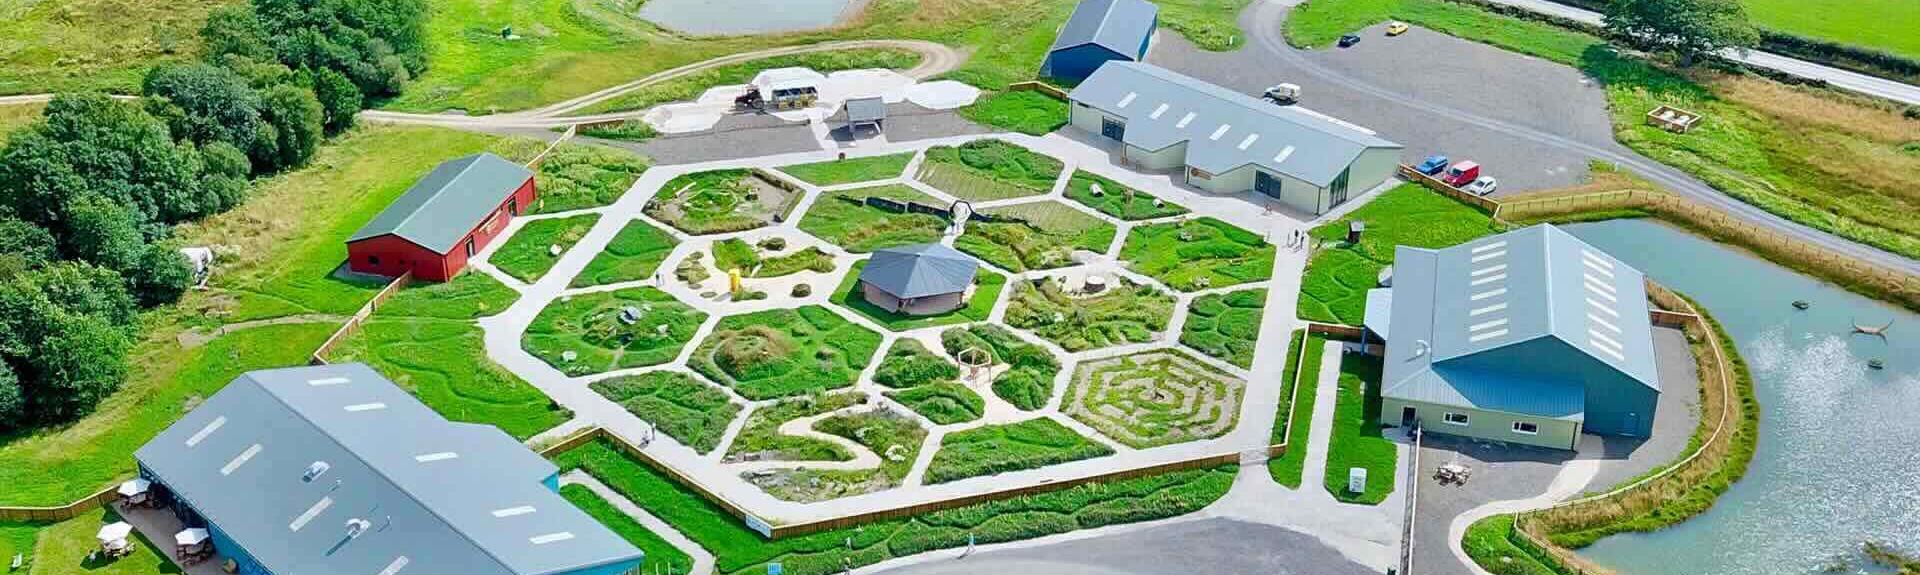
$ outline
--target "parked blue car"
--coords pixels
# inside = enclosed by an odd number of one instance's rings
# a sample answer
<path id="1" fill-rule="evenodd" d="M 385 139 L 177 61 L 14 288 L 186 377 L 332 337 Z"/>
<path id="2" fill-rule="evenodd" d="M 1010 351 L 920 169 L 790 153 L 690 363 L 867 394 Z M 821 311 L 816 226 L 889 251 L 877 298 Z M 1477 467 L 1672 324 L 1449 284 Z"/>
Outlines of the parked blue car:
<path id="1" fill-rule="evenodd" d="M 1416 166 L 1416 170 L 1424 175 L 1436 176 L 1445 170 L 1449 164 L 1449 159 L 1444 155 L 1438 153 L 1427 158 Z"/>

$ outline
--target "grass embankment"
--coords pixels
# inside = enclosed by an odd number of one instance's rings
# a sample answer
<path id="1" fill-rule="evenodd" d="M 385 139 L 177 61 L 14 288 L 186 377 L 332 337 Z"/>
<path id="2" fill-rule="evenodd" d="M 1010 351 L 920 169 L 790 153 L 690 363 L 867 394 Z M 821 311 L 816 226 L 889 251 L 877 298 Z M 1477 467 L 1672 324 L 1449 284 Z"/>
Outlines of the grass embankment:
<path id="1" fill-rule="evenodd" d="M 556 457 L 562 469 L 584 468 L 715 555 L 718 572 L 729 575 L 765 573 L 765 563 L 777 562 L 794 575 L 826 575 L 927 551 L 964 547 L 971 535 L 978 544 L 1007 542 L 1103 526 L 1172 517 L 1194 512 L 1219 499 L 1231 486 L 1235 472 L 1233 465 L 1078 486 L 1055 492 L 979 504 L 916 516 L 770 541 L 745 527 L 741 520 L 701 498 L 687 487 L 622 454 L 605 443 L 591 443 Z"/>
<path id="2" fill-rule="evenodd" d="M 960 116 L 977 123 L 1035 136 L 1046 135 L 1070 122 L 1068 103 L 1037 91 L 1022 91 L 1004 91 L 982 98 L 975 103 L 960 110 Z"/>
<path id="3" fill-rule="evenodd" d="M 1185 208 L 1101 176 L 1087 172 L 1076 170 L 1070 178 L 1064 193 L 1066 197 L 1110 216 L 1130 221 L 1153 219 L 1183 215 L 1190 211 Z M 1098 193 L 1093 189 L 1099 187 Z"/>
<path id="4" fill-rule="evenodd" d="M 7 24 L 0 34 L 0 95 L 97 90 L 126 94 L 136 93 L 148 66 L 194 58 L 200 50 L 200 30 L 209 11 L 233 0 L 195 0 L 173 1 L 141 0 L 72 0 L 61 2 L 10 3 L 4 10 Z"/>
<path id="5" fill-rule="evenodd" d="M 1128 234 L 1120 256 L 1133 271 L 1153 277 L 1175 289 L 1191 291 L 1223 287 L 1271 279 L 1276 248 L 1258 235 L 1211 217 L 1202 217 L 1185 221 L 1146 225 L 1134 228 Z"/>
<path id="6" fill-rule="evenodd" d="M 716 447 L 727 427 L 742 408 L 725 393 L 690 375 L 668 371 L 654 371 L 638 375 L 617 377 L 593 382 L 590 386 L 592 390 L 651 424 L 661 432 L 698 452 L 705 453 Z"/>
<path id="7" fill-rule="evenodd" d="M 1016 273 L 1069 266 L 1075 263 L 1071 257 L 1074 251 L 1086 251 L 1098 254 L 1106 253 L 1118 231 L 1113 224 L 1058 202 L 1041 201 L 981 210 L 982 214 L 997 220 L 968 222 L 963 234 L 955 240 L 954 247 L 999 267 Z"/>
<path id="8" fill-rule="evenodd" d="M 1288 363 L 1284 371 L 1280 400 L 1270 442 L 1274 444 L 1286 443 L 1289 449 L 1280 457 L 1269 460 L 1267 464 L 1269 474 L 1275 482 L 1293 489 L 1300 489 L 1310 439 L 1311 417 L 1315 407 L 1319 373 L 1326 339 L 1318 334 L 1306 335 L 1304 331 L 1295 331 L 1289 344 Z"/>
<path id="9" fill-rule="evenodd" d="M 1103 348 L 1128 343 L 1150 342 L 1155 334 L 1165 330 L 1171 318 L 1176 298 L 1151 285 L 1134 283 L 1122 276 L 1118 284 L 1109 286 L 1104 293 L 1088 296 L 1068 295 L 1056 281 L 1046 280 L 1037 286 L 1028 281 L 1017 282 L 1005 316 L 1005 323 L 1014 328 L 1027 330 L 1072 352 Z"/>
<path id="10" fill-rule="evenodd" d="M 1920 220 L 1909 216 L 1920 209 L 1920 198 L 1910 192 L 1920 185 L 1920 157 L 1911 144 L 1920 140 L 1920 119 L 1903 117 L 1898 107 L 1830 90 L 1794 87 L 1750 76 L 1736 76 L 1703 69 L 1678 71 L 1637 58 L 1617 54 L 1599 37 L 1538 22 L 1497 15 L 1468 5 L 1434 0 L 1330 0 L 1296 10 L 1286 24 L 1291 42 L 1316 45 L 1331 37 L 1390 17 L 1579 68 L 1605 86 L 1616 139 L 1636 152 L 1686 172 L 1733 197 L 1799 223 L 1904 256 L 1920 258 Z M 1644 113 L 1664 103 L 1703 114 L 1706 120 L 1684 135 L 1644 125 Z"/>
<path id="11" fill-rule="evenodd" d="M 620 149 L 580 144 L 561 144 L 543 159 L 537 173 L 538 199 L 531 213 L 549 213 L 605 206 L 619 199 L 649 166 L 642 157 Z"/>
<path id="12" fill-rule="evenodd" d="M 904 70 L 914 67 L 922 60 L 919 53 L 908 50 L 889 48 L 860 48 L 777 56 L 708 69 L 649 86 L 581 109 L 573 114 L 586 115 L 643 110 L 660 104 L 695 100 L 705 91 L 716 86 L 748 84 L 760 72 L 774 68 L 797 67 L 809 68 L 823 74 L 835 71 L 872 68 Z"/>
<path id="13" fill-rule="evenodd" d="M 1208 355 L 1244 368 L 1250 368 L 1259 335 L 1268 293 L 1264 287 L 1221 294 L 1209 294 L 1193 299 L 1180 338 L 1181 343 Z"/>
<path id="14" fill-rule="evenodd" d="M 659 267 L 679 243 L 672 235 L 641 220 L 635 220 L 627 223 L 608 244 L 570 283 L 570 287 L 586 287 L 624 282 L 645 280 L 654 276 Z"/>
<path id="15" fill-rule="evenodd" d="M 902 203 L 916 203 L 927 206 L 945 208 L 944 203 L 908 186 L 896 184 L 823 193 L 810 206 L 798 224 L 801 230 L 855 253 L 863 253 L 887 247 L 934 242 L 940 239 L 948 224 L 946 219 L 930 214 L 910 212 L 896 212 L 865 204 L 866 198 L 875 197 Z"/>
<path id="16" fill-rule="evenodd" d="M 889 179 L 902 177 L 905 167 L 916 154 L 909 152 L 896 154 L 852 158 L 822 162 L 785 166 L 778 169 L 802 181 L 819 186 L 828 186 Z"/>
<path id="17" fill-rule="evenodd" d="M 1348 503 L 1379 504 L 1394 490 L 1398 450 L 1395 444 L 1382 436 L 1380 422 L 1381 392 L 1380 388 L 1382 365 L 1379 358 L 1358 353 L 1342 353 L 1339 386 L 1323 486 L 1339 500 Z M 1348 469 L 1356 467 L 1367 469 L 1366 491 L 1359 493 L 1347 491 Z"/>
<path id="18" fill-rule="evenodd" d="M 580 376 L 621 369 L 658 365 L 675 360 L 708 316 L 665 292 L 651 287 L 636 287 L 611 291 L 580 294 L 558 299 L 548 304 L 533 320 L 523 335 L 521 345 L 529 353 L 570 376 Z"/>
<path id="19" fill-rule="evenodd" d="M 968 478 L 1036 468 L 1062 463 L 1112 455 L 1113 449 L 1080 435 L 1062 424 L 1048 418 L 1036 418 L 1015 423 L 989 425 L 950 433 L 944 436 L 925 473 L 925 484 L 936 484 Z"/>
<path id="20" fill-rule="evenodd" d="M 1322 246 L 1315 251 L 1304 272 L 1296 313 L 1304 320 L 1360 326 L 1364 318 L 1366 291 L 1379 286 L 1379 272 L 1394 262 L 1394 250 L 1400 245 L 1432 249 L 1456 245 L 1497 231 L 1491 217 L 1475 208 L 1412 183 L 1396 186 L 1340 219 L 1314 228 L 1309 235 Z M 1357 245 L 1344 243 L 1348 228 L 1352 221 L 1365 221 L 1367 228 Z"/>
<path id="21" fill-rule="evenodd" d="M 844 319 L 822 306 L 807 306 L 796 309 L 778 309 L 726 317 L 720 321 L 710 336 L 697 347 L 688 366 L 715 381 L 731 387 L 745 398 L 760 400 L 805 394 L 852 385 L 860 372 L 872 359 L 882 339 L 879 335 Z"/>
<path id="22" fill-rule="evenodd" d="M 957 146 L 937 146 L 927 149 L 916 179 L 958 198 L 975 202 L 1007 199 L 1046 194 L 1050 192 L 1064 165 L 1058 160 L 1002 140 L 984 138 Z"/>
<path id="23" fill-rule="evenodd" d="M 896 341 L 882 360 L 873 377 L 873 382 L 899 391 L 889 391 L 885 395 L 939 425 L 952 424 L 975 420 L 984 414 L 984 400 L 969 388 L 954 381 L 962 375 L 958 366 L 928 349 L 917 340 L 903 338 Z"/>
<path id="24" fill-rule="evenodd" d="M 1046 348 L 1026 342 L 1004 327 L 990 324 L 978 324 L 970 326 L 953 328 L 941 333 L 942 348 L 950 355 L 961 360 L 971 360 L 979 353 L 986 354 L 988 364 L 993 366 L 1006 365 L 1007 369 L 992 380 L 991 387 L 995 395 L 1019 409 L 1030 411 L 1040 409 L 1050 401 L 1054 387 L 1054 379 L 1061 369 L 1058 361 Z"/>
<path id="25" fill-rule="evenodd" d="M 948 312 L 926 315 L 914 315 L 893 312 L 867 301 L 858 278 L 868 261 L 863 260 L 854 264 L 830 298 L 832 302 L 868 318 L 892 331 L 902 331 L 937 326 L 987 320 L 1007 282 L 1006 277 L 987 269 L 977 269 L 974 281 L 973 293 L 963 306 Z"/>
<path id="26" fill-rule="evenodd" d="M 660 569 L 664 572 L 691 573 L 692 558 L 646 528 L 591 490 L 580 485 L 563 485 L 560 490 L 561 495 L 596 521 L 605 526 L 642 551 L 647 570 Z"/>
<path id="27" fill-rule="evenodd" d="M 590 214 L 528 221 L 515 232 L 488 258 L 488 262 L 501 271 L 524 282 L 533 283 L 546 274 L 571 247 L 583 238 L 599 219 L 599 214 Z"/>

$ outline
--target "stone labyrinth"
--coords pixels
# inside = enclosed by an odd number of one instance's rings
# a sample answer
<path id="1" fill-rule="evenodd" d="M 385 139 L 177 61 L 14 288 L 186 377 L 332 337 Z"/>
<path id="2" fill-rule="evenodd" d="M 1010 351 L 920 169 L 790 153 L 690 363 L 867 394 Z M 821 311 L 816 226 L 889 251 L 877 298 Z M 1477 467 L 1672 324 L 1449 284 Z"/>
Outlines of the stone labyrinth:
<path id="1" fill-rule="evenodd" d="M 1083 361 L 1076 371 L 1062 411 L 1119 442 L 1135 448 L 1145 448 L 1219 436 L 1234 428 L 1246 381 L 1202 363 L 1183 352 L 1172 350 L 1153 350 L 1132 355 Z"/>

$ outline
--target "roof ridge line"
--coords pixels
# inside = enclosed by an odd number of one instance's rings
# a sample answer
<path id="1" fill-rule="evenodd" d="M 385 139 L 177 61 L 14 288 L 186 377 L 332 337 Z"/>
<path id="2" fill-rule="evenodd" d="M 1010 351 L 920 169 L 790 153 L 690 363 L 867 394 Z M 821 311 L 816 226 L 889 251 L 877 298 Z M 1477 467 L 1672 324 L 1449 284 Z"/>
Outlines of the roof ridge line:
<path id="1" fill-rule="evenodd" d="M 425 212 L 426 205 L 439 197 L 440 193 L 446 189 L 453 182 L 457 181 L 478 165 L 478 160 L 490 152 L 481 151 L 457 157 L 450 160 L 443 161 L 441 165 L 473 157 L 475 161 L 469 162 L 463 166 L 447 180 L 447 185 L 440 186 L 440 191 L 436 191 L 428 200 L 415 207 L 411 210 L 393 226 L 395 236 L 405 239 L 420 246 L 419 242 L 406 238 L 397 232 L 402 229 L 417 216 Z M 426 248 L 430 251 L 438 251 L 434 248 Z M 417 186 L 419 180 L 414 182 Z M 431 175 L 432 170 L 427 174 Z M 438 164 L 435 169 L 439 168 Z"/>
<path id="2" fill-rule="evenodd" d="M 1289 111 L 1290 106 L 1276 106 L 1257 104 L 1253 97 L 1146 62 L 1112 62 L 1129 68 L 1140 69 L 1150 68 L 1179 76 L 1192 81 L 1197 91 L 1230 94 L 1235 97 L 1216 96 L 1244 109 L 1282 119 L 1290 123 L 1328 135 L 1336 136 L 1347 133 L 1388 141 L 1376 134 L 1371 134 L 1334 123 L 1345 121 L 1316 111 L 1311 113 L 1327 117 L 1320 122 L 1304 122 L 1294 116 L 1297 110 Z M 1331 125 L 1343 128 L 1338 132 L 1327 129 Z M 1146 73 L 1158 75 L 1150 71 Z"/>

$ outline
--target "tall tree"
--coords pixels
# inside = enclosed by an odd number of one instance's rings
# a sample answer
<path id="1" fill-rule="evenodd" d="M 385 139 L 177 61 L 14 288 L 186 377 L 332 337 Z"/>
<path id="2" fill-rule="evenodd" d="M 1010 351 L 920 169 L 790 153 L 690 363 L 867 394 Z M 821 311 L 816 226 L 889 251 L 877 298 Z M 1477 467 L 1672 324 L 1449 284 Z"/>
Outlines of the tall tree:
<path id="1" fill-rule="evenodd" d="M 180 64 L 164 64 L 149 71 L 144 80 L 142 90 L 149 112 L 167 120 L 173 137 L 202 145 L 214 142 L 228 142 L 244 150 L 254 148 L 263 123 L 261 116 L 261 99 L 245 78 L 231 69 L 196 62 Z"/>
<path id="2" fill-rule="evenodd" d="M 212 207 L 197 201 L 204 168 L 192 146 L 174 143 L 166 126 L 143 111 L 138 105 L 116 101 L 99 94 L 63 94 L 50 101 L 41 121 L 13 133 L 0 153 L 0 211 L 10 211 L 14 216 L 47 229 L 61 239 L 67 226 L 67 207 L 80 197 L 97 196 L 138 213 L 144 233 L 150 223 L 168 224 L 212 213 Z"/>
<path id="3" fill-rule="evenodd" d="M 1612 35 L 1643 49 L 1672 53 L 1677 56 L 1684 67 L 1690 65 L 1699 57 L 1711 55 L 1725 49 L 1746 49 L 1755 46 L 1759 39 L 1757 31 L 1749 22 L 1742 6 L 1737 0 L 1612 0 L 1604 17 L 1604 24 Z"/>

